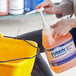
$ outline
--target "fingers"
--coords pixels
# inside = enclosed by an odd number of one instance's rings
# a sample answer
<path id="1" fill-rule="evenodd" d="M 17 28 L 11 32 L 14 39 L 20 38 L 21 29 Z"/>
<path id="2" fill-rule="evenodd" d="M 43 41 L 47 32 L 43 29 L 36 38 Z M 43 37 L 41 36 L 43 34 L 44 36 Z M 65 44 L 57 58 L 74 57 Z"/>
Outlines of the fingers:
<path id="1" fill-rule="evenodd" d="M 50 9 L 52 8 L 45 8 L 43 12 L 47 13 L 48 14 L 53 14 L 52 10 Z"/>
<path id="2" fill-rule="evenodd" d="M 53 29 L 54 29 L 59 25 L 55 24 L 51 26 L 49 27 Z"/>
<path id="3" fill-rule="evenodd" d="M 60 21 L 55 24 L 49 27 L 52 28 L 54 30 L 52 34 L 52 35 L 54 39 L 60 36 L 61 34 L 62 36 L 61 30 L 61 26 L 60 28 L 61 24 L 61 21 Z"/>
<path id="4" fill-rule="evenodd" d="M 50 6 L 49 3 L 44 3 L 44 2 L 40 4 L 35 7 L 35 9 L 46 8 L 48 8 Z"/>
<path id="5" fill-rule="evenodd" d="M 35 7 L 35 9 L 39 9 L 41 7 L 42 3 L 40 4 Z"/>
<path id="6" fill-rule="evenodd" d="M 54 5 L 50 0 L 48 1 L 50 2 L 44 2 L 36 6 L 35 9 L 45 8 L 44 9 L 43 13 L 44 12 L 48 14 L 54 14 L 52 11 L 52 9 Z"/>
<path id="7" fill-rule="evenodd" d="M 64 36 L 65 35 L 70 31 L 71 27 L 70 28 L 71 24 L 68 20 L 69 19 L 65 20 L 67 19 L 64 19 L 51 26 L 49 27 L 53 29 L 53 31 L 52 35 L 54 39 L 60 36 Z M 68 26 L 67 27 L 67 25 L 68 25 Z"/>
<path id="8" fill-rule="evenodd" d="M 60 36 L 61 34 L 55 29 L 52 34 L 52 36 L 54 39 Z"/>
<path id="9" fill-rule="evenodd" d="M 50 28 L 55 29 L 59 24 L 59 22 L 58 22 L 55 24 L 50 26 Z"/>

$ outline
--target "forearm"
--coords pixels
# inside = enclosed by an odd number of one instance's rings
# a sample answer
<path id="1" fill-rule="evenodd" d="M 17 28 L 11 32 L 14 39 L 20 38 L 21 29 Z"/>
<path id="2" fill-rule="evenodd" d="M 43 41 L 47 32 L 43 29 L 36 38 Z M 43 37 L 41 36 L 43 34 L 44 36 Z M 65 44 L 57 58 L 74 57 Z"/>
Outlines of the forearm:
<path id="1" fill-rule="evenodd" d="M 63 12 L 63 11 L 60 5 L 55 5 L 52 9 L 54 14 L 62 14 Z"/>
<path id="2" fill-rule="evenodd" d="M 62 0 L 61 4 L 57 6 L 57 8 L 59 11 L 59 13 L 55 12 L 57 13 L 55 13 L 58 18 L 63 16 L 73 14 L 74 10 L 73 12 L 73 4 L 72 0 Z M 57 11 L 57 10 L 56 9 L 56 11 Z"/>

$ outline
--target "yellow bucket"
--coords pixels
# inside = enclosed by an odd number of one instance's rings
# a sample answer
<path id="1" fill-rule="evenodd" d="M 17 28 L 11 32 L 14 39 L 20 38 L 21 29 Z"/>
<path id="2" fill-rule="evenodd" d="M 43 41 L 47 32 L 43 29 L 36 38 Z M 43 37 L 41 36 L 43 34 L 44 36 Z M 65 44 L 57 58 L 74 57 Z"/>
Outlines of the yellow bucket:
<path id="1" fill-rule="evenodd" d="M 28 44 L 28 43 L 23 40 L 14 39 L 10 38 L 2 37 L 0 34 L 0 76 L 30 76 L 30 75 L 32 71 L 35 59 L 35 56 L 37 52 L 37 48 L 34 48 L 37 47 L 38 46 L 36 42 L 31 41 L 27 41 L 31 44 L 34 45 L 35 47 L 32 46 Z M 22 59 L 24 60 L 19 60 Z M 30 60 L 29 58 L 30 56 Z M 10 62 L 7 62 L 8 61 Z"/>

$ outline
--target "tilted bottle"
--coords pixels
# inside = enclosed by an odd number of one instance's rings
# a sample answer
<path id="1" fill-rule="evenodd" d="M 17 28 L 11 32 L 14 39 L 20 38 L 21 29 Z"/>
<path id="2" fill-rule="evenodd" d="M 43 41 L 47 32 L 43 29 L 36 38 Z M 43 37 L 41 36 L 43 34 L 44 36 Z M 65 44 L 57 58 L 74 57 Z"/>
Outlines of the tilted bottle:
<path id="1" fill-rule="evenodd" d="M 49 26 L 48 28 L 48 25 L 45 21 L 45 19 L 43 19 L 44 29 L 43 27 L 42 37 L 43 47 L 45 48 L 45 52 L 49 62 L 51 69 L 57 73 L 60 73 L 65 71 L 75 66 L 76 66 L 76 50 L 72 36 L 69 32 L 65 35 L 61 35 L 61 36 L 55 38 L 55 40 L 52 36 L 52 30 Z M 42 17 L 44 18 L 43 15 Z"/>

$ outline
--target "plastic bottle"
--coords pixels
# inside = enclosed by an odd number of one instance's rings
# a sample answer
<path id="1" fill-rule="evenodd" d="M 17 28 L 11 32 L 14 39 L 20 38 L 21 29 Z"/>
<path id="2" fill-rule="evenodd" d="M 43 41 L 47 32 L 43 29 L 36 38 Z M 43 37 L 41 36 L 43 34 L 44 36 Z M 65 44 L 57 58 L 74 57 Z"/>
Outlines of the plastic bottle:
<path id="1" fill-rule="evenodd" d="M 24 10 L 25 12 L 29 12 L 33 10 L 34 10 L 35 6 L 39 4 L 45 0 L 24 0 Z"/>
<path id="2" fill-rule="evenodd" d="M 9 11 L 9 0 L 0 0 L 0 16 L 7 15 L 8 15 Z"/>
<path id="3" fill-rule="evenodd" d="M 31 11 L 32 1 L 33 0 L 24 0 L 24 11 L 27 12 Z"/>
<path id="4" fill-rule="evenodd" d="M 10 0 L 10 14 L 14 15 L 23 14 L 24 10 L 24 0 Z"/>
<path id="5" fill-rule="evenodd" d="M 51 37 L 52 36 L 51 33 L 48 37 L 47 32 L 43 31 L 43 37 L 42 35 L 43 45 L 45 49 L 46 47 L 45 51 L 50 65 L 51 69 L 57 73 L 60 73 L 65 71 L 73 67 L 74 66 L 76 66 L 76 57 L 75 59 L 76 55 L 76 51 L 74 43 L 72 37 L 70 33 L 68 33 L 64 36 L 61 36 L 57 38 L 53 41 Z"/>
<path id="6" fill-rule="evenodd" d="M 67 35 L 56 37 L 58 38 L 53 39 L 52 35 L 52 31 L 50 30 L 53 30 L 49 27 L 47 27 L 48 25 L 45 21 L 45 19 L 43 19 L 44 27 L 43 26 L 42 39 L 43 45 L 45 49 L 45 52 L 49 62 L 51 69 L 57 73 L 60 73 L 65 71 L 75 66 L 76 66 L 76 50 L 73 39 L 72 40 L 72 35 L 69 33 L 65 34 Z M 44 18 L 43 15 L 42 17 Z"/>

